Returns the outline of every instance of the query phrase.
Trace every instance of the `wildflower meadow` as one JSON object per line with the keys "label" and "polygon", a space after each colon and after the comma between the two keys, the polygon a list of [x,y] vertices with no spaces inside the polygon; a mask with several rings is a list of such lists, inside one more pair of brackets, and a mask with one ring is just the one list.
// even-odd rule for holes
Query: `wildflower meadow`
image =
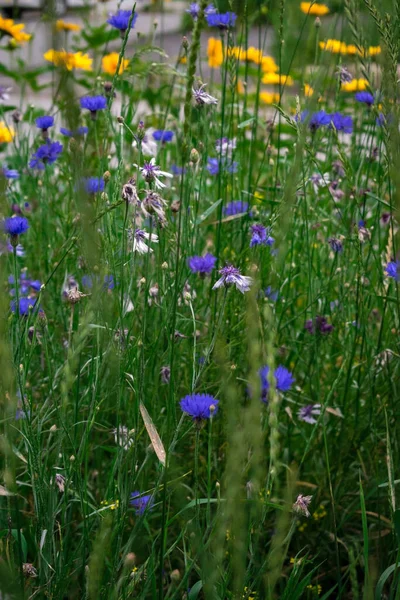
{"label": "wildflower meadow", "polygon": [[[36,20],[50,30],[52,43],[36,57],[35,28],[19,13],[0,17],[0,215],[0,305],[0,599],[183,600],[400,600],[400,297],[400,112],[399,108],[400,8],[399,0],[330,0],[326,4],[290,0],[123,1],[110,10],[107,3],[59,18],[51,5]],[[179,27],[171,52],[165,51],[162,21],[172,10]],[[147,35],[139,32],[140,23],[153,16]]]}

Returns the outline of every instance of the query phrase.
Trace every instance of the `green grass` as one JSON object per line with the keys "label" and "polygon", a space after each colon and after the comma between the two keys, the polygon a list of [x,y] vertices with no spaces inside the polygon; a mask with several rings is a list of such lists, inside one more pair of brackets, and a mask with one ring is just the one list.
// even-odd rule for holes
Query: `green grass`
{"label": "green grass", "polygon": [[[88,21],[83,32],[62,39],[68,50],[88,52],[95,60],[93,72],[65,71],[44,63],[44,72],[51,74],[52,110],[27,106],[30,90],[43,82],[23,64],[15,74],[1,66],[21,86],[22,123],[12,125],[13,105],[2,104],[2,119],[17,130],[13,142],[2,146],[2,163],[19,170],[19,181],[1,179],[1,215],[10,217],[18,205],[31,226],[20,240],[26,255],[1,254],[0,386],[1,390],[0,589],[3,598],[139,599],[363,599],[399,598],[399,353],[400,307],[398,283],[384,273],[387,263],[398,258],[399,186],[399,149],[397,73],[399,7],[395,1],[386,18],[382,6],[365,0],[363,8],[349,0],[343,17],[349,43],[382,46],[382,53],[373,59],[320,52],[317,41],[342,36],[337,17],[330,15],[319,32],[294,2],[268,3],[277,47],[274,57],[282,72],[292,74],[295,86],[275,86],[282,96],[279,105],[266,107],[259,99],[261,69],[229,57],[208,76],[205,63],[200,62],[202,18],[193,26],[188,53],[182,46],[168,60],[139,48],[132,32],[120,41],[108,25],[93,29]],[[166,199],[165,223],[145,218],[140,205],[123,200],[123,187],[133,177],[141,202],[151,187],[138,171],[146,156],[139,120],[148,128],[174,130],[174,141],[158,145],[157,164],[169,173],[173,164],[185,169],[158,192]],[[189,271],[188,257],[214,253],[219,268],[230,262],[254,281],[244,295],[234,287],[212,289],[219,276],[215,270],[204,278]],[[34,120],[43,113],[56,116],[50,139],[63,141],[64,149],[57,161],[40,172],[27,166],[34,150],[43,142]],[[352,135],[322,127],[314,134],[294,117],[299,109],[351,115],[354,126]],[[378,100],[371,110],[340,89],[336,69],[344,64],[359,77],[367,77]],[[10,274],[17,278],[25,270],[42,288],[19,293],[36,298],[35,308],[25,316],[10,312]],[[180,410],[179,400],[191,393],[207,393],[220,401],[215,416],[198,424]],[[224,38],[225,47],[245,45],[250,25],[257,28],[261,49],[266,42],[265,23],[254,19],[251,3],[244,2],[244,16]],[[284,394],[269,374],[268,402],[261,402],[260,368],[267,365],[272,373],[281,364],[293,374],[294,384]],[[220,159],[214,143],[221,136],[237,140],[231,157],[238,169],[221,168],[216,176],[207,171],[208,158]],[[102,93],[105,80],[116,90],[95,120],[79,107],[79,96]],[[111,41],[131,64],[120,76],[102,74],[99,59],[110,51]],[[132,252],[131,230],[139,227],[159,237],[150,254]],[[270,226],[275,244],[250,247],[251,224]],[[201,78],[219,105],[195,107],[191,91]],[[105,190],[89,195],[80,183],[84,177],[104,178]],[[140,513],[130,503],[132,491],[153,497],[148,510]],[[84,123],[90,129],[85,137],[61,138],[59,125],[75,130]],[[309,517],[292,509],[298,495],[312,496]],[[223,208],[235,201],[248,202],[250,211],[227,217]],[[303,422],[297,414],[302,407],[317,404],[314,423]],[[314,189],[309,177],[326,174],[338,184]],[[333,330],[316,333],[316,318],[324,315]],[[82,294],[74,303],[66,297],[75,280]],[[328,239],[342,239],[343,252],[333,253]],[[314,86],[314,96],[304,97],[304,82]],[[380,112],[389,115],[384,126],[375,124]],[[170,378],[161,378],[162,368],[170,367]],[[312,318],[313,332],[304,326]]]}

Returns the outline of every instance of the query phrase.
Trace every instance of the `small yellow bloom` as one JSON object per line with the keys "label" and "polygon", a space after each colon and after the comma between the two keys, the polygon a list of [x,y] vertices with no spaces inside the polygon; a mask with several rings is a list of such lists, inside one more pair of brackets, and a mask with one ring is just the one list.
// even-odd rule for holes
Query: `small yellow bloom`
{"label": "small yellow bloom", "polygon": [[261,63],[261,67],[263,72],[266,73],[275,73],[278,71],[278,67],[275,61],[272,57],[268,56],[263,56]]}
{"label": "small yellow bloom", "polygon": [[320,42],[319,45],[321,49],[332,53],[339,54],[346,54],[347,52],[347,47],[345,43],[338,40],[333,39],[329,39],[324,42]]}
{"label": "small yellow bloom", "polygon": [[259,96],[261,101],[266,104],[270,104],[279,103],[280,97],[279,93],[262,92],[261,91]]}
{"label": "small yellow bloom", "polygon": [[369,56],[373,56],[377,55],[381,53],[381,47],[379,46],[371,46],[368,48],[368,52]]}
{"label": "small yellow bloom", "polygon": [[262,81],[262,83],[273,85],[277,85],[279,84],[283,85],[292,86],[293,84],[293,80],[291,76],[287,75],[281,75],[277,73],[267,73],[263,76]]}
{"label": "small yellow bloom", "polygon": [[[106,73],[110,75],[115,75],[117,68],[119,57],[119,53],[114,52],[106,55],[102,58],[102,70]],[[129,59],[122,59],[119,69],[119,75],[128,67],[129,63]]]}
{"label": "small yellow bloom", "polygon": [[237,90],[238,94],[244,94],[245,92],[245,87],[242,81],[240,80],[238,80],[237,85]]}
{"label": "small yellow bloom", "polygon": [[369,88],[368,80],[364,79],[354,79],[350,82],[343,82],[341,85],[341,90],[343,91],[350,92],[363,91]]}
{"label": "small yellow bloom", "polygon": [[323,16],[329,13],[329,9],[326,5],[317,3],[305,2],[301,2],[300,4],[300,8],[303,13],[316,16]]}
{"label": "small yellow bloom", "polygon": [[207,53],[208,59],[208,65],[212,68],[216,68],[222,65],[223,61],[223,56],[222,41],[218,39],[214,38],[209,38],[208,43]]}
{"label": "small yellow bloom", "polygon": [[8,143],[12,142],[12,141],[15,136],[15,132],[13,128],[9,128],[2,120],[0,123],[0,144],[4,143]]}
{"label": "small yellow bloom", "polygon": [[310,97],[314,94],[314,90],[309,84],[305,83],[304,86],[304,93],[306,97]]}
{"label": "small yellow bloom", "polygon": [[79,31],[81,30],[81,26],[77,24],[64,21],[64,20],[61,19],[56,21],[55,27],[57,31]]}
{"label": "small yellow bloom", "polygon": [[0,30],[11,36],[16,42],[22,43],[31,40],[31,35],[27,33],[23,30],[25,26],[24,24],[15,24],[12,19],[5,19],[0,16]]}
{"label": "small yellow bloom", "polygon": [[260,50],[254,47],[249,47],[247,51],[246,56],[247,60],[253,62],[257,64],[261,63],[263,59],[263,55],[262,50]]}
{"label": "small yellow bloom", "polygon": [[43,55],[46,60],[53,63],[56,66],[60,67],[64,67],[70,71],[74,69],[81,69],[87,71],[91,71],[93,59],[90,58],[88,54],[84,54],[81,52],[74,53],[66,52],[65,50],[57,51],[53,49],[50,49]]}
{"label": "small yellow bloom", "polygon": [[346,54],[349,55],[355,55],[358,53],[357,48],[354,44],[348,44],[346,47]]}

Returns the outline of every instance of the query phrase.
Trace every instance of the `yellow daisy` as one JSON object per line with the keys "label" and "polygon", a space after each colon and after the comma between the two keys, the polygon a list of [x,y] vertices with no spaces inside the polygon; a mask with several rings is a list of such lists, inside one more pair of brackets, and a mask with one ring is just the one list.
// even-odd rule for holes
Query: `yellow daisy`
{"label": "yellow daisy", "polygon": [[360,78],[362,79],[354,79],[350,82],[343,82],[341,85],[341,89],[342,91],[351,92],[363,91],[369,88],[368,80]]}
{"label": "yellow daisy", "polygon": [[294,85],[293,84],[293,79],[288,75],[282,75],[275,73],[267,73],[263,76],[262,81],[262,83],[273,85],[277,85],[280,84],[290,86]]}
{"label": "yellow daisy", "polygon": [[222,65],[223,61],[223,56],[222,41],[218,39],[214,38],[209,38],[208,43],[207,53],[208,59],[208,63],[211,68],[216,68]]}
{"label": "yellow daisy", "polygon": [[67,22],[61,19],[56,21],[55,27],[57,31],[80,31],[82,27],[80,25],[73,23]]}
{"label": "yellow daisy", "polygon": [[22,43],[31,40],[31,35],[27,33],[23,30],[25,26],[24,24],[15,24],[12,19],[5,19],[0,16],[0,31],[1,31],[9,35],[17,42]]}
{"label": "yellow daisy", "polygon": [[266,73],[275,73],[279,70],[277,65],[275,61],[272,57],[268,56],[263,56],[261,63],[261,67],[263,72]]}
{"label": "yellow daisy", "polygon": [[274,104],[279,103],[280,97],[279,93],[262,92],[261,91],[259,96],[261,101],[266,104]]}
{"label": "yellow daisy", "polygon": [[12,141],[15,136],[15,133],[14,129],[8,127],[5,123],[5,122],[1,121],[0,124],[0,144],[13,142]]}
{"label": "yellow daisy", "polygon": [[316,16],[323,16],[329,13],[329,9],[326,5],[317,3],[305,2],[301,2],[300,4],[300,8],[303,13]]}
{"label": "yellow daisy", "polygon": [[70,71],[73,69],[81,69],[87,71],[91,71],[93,59],[90,58],[88,54],[84,54],[81,52],[74,53],[66,52],[65,50],[57,51],[53,49],[50,49],[43,55],[46,60],[53,63],[55,66],[64,67]]}
{"label": "yellow daisy", "polygon": [[304,93],[306,97],[310,97],[313,95],[314,91],[314,90],[309,84],[305,83],[304,86]]}
{"label": "yellow daisy", "polygon": [[[102,70],[106,73],[110,75],[115,75],[117,68],[119,57],[119,53],[113,52],[104,56],[102,59]],[[129,59],[122,59],[119,69],[119,75],[128,67],[129,63]]]}

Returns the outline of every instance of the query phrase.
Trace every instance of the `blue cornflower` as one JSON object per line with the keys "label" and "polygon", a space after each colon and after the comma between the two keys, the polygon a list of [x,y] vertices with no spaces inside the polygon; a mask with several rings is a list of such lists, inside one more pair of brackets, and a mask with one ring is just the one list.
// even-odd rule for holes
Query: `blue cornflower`
{"label": "blue cornflower", "polygon": [[[82,286],[89,289],[93,288],[94,282],[99,282],[99,276],[84,275],[82,278]],[[103,289],[110,290],[114,289],[115,285],[114,275],[105,275],[104,278]]]}
{"label": "blue cornflower", "polygon": [[385,125],[386,121],[386,118],[384,114],[383,113],[379,113],[378,117],[376,119],[376,125],[381,127]]}
{"label": "blue cornflower", "polygon": [[374,104],[374,97],[370,92],[364,91],[360,91],[355,94],[355,98],[358,102],[363,103],[370,107]]}
{"label": "blue cornflower", "polygon": [[400,282],[400,261],[398,260],[396,261],[392,261],[388,263],[386,267],[385,272],[388,276],[393,278],[396,282]]}
{"label": "blue cornflower", "polygon": [[214,158],[208,158],[207,170],[208,170],[211,175],[217,175],[219,172],[219,163],[218,159]]}
{"label": "blue cornflower", "polygon": [[[19,314],[24,316],[28,314],[31,309],[35,306],[36,302],[36,298],[31,298],[21,297],[23,298],[19,298]],[[16,300],[12,300],[10,304],[11,310],[14,314],[16,311],[17,305]]]}
{"label": "blue cornflower", "polygon": [[252,214],[250,213],[249,212],[249,203],[244,201],[238,200],[237,201],[233,201],[229,203],[224,207],[223,211],[225,216],[234,216],[240,214],[247,213]]}
{"label": "blue cornflower", "polygon": [[252,235],[250,243],[250,247],[253,247],[257,245],[265,245],[272,246],[275,240],[270,235],[270,229],[260,224],[251,225],[251,231]]}
{"label": "blue cornflower", "polygon": [[5,219],[3,223],[3,228],[5,232],[11,236],[11,238],[15,238],[20,235],[24,233],[29,229],[29,225],[28,220],[24,217],[17,216],[13,216]]}
{"label": "blue cornflower", "polygon": [[[284,392],[289,391],[295,381],[290,371],[281,365],[279,365],[274,372],[275,386],[277,391]],[[262,400],[266,403],[270,385],[268,379],[269,370],[269,366],[266,365],[259,370],[260,377],[261,381],[261,390]]]}
{"label": "blue cornflower", "polygon": [[277,290],[273,290],[271,286],[269,285],[264,291],[264,296],[273,302],[276,302],[278,299],[279,295],[279,291]]}
{"label": "blue cornflower", "polygon": [[189,257],[187,262],[190,269],[193,273],[198,273],[202,276],[211,273],[215,266],[217,259],[216,257],[209,253],[204,256],[197,256]]}
{"label": "blue cornflower", "polygon": [[343,115],[337,112],[330,115],[330,128],[334,127],[338,131],[342,131],[345,133],[352,133],[353,129],[353,120],[351,116]]}
{"label": "blue cornflower", "polygon": [[171,142],[174,136],[174,132],[169,130],[157,130],[153,132],[153,137],[155,141],[162,142],[162,143]]}
{"label": "blue cornflower", "polygon": [[301,122],[306,123],[312,132],[314,132],[323,126],[327,126],[331,123],[331,118],[329,114],[328,114],[323,110],[314,113],[310,116],[309,112],[310,111],[306,110],[301,113],[300,118]]}
{"label": "blue cornflower", "polygon": [[211,27],[217,27],[222,30],[224,30],[234,26],[237,18],[236,14],[232,12],[223,13],[213,12],[206,15],[207,24]]}
{"label": "blue cornflower", "polygon": [[152,495],[141,495],[141,491],[135,491],[131,493],[131,498],[130,503],[134,508],[137,515],[142,516],[147,510],[151,510],[154,504],[154,499]]}
{"label": "blue cornflower", "polygon": [[343,245],[341,241],[337,238],[332,237],[328,239],[328,242],[332,250],[337,253],[341,253],[343,250]]}
{"label": "blue cornflower", "polygon": [[63,149],[63,145],[58,142],[52,142],[48,141],[47,143],[39,147],[33,155],[31,160],[29,163],[29,168],[36,168],[40,170],[44,170],[46,164],[53,164],[57,159],[59,155]]}
{"label": "blue cornflower", "polygon": [[[120,30],[122,36],[124,35],[129,25],[129,21],[131,17],[132,11],[128,10],[119,10],[116,14],[111,16],[106,22],[116,29]],[[134,13],[131,21],[130,28],[132,29],[136,23],[137,17],[137,13]]]}
{"label": "blue cornflower", "polygon": [[204,419],[207,419],[214,415],[218,412],[218,407],[219,401],[209,394],[191,394],[193,395],[188,395],[181,399],[180,404],[182,411],[190,416],[196,421],[200,421]]}
{"label": "blue cornflower", "polygon": [[170,168],[171,173],[175,176],[181,176],[181,175],[186,173],[186,169],[175,164],[172,164]]}
{"label": "blue cornflower", "polygon": [[54,125],[54,118],[51,116],[41,116],[36,119],[36,126],[43,131],[45,131]]}
{"label": "blue cornflower", "polygon": [[8,169],[7,166],[4,165],[2,169],[2,173],[5,178],[10,179],[18,179],[19,177],[20,176],[18,171],[14,169]]}
{"label": "blue cornflower", "polygon": [[88,133],[88,127],[84,126],[80,126],[82,127],[78,127],[76,131],[74,131],[61,127],[60,129],[60,133],[65,136],[68,137],[77,137],[85,135]]}
{"label": "blue cornflower", "polygon": [[81,107],[90,111],[92,118],[95,118],[97,114],[97,111],[106,109],[107,105],[107,100],[104,96],[99,95],[95,96],[86,96],[80,99],[80,103]]}
{"label": "blue cornflower", "polygon": [[85,178],[85,188],[87,193],[90,194],[95,194],[103,191],[105,187],[105,183],[103,179],[101,178],[95,177]]}

